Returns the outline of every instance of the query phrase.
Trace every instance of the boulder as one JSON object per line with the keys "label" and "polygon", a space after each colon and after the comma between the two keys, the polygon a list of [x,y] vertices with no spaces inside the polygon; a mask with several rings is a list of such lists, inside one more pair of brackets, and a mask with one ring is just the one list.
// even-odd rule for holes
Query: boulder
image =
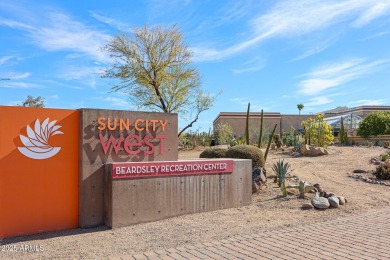
{"label": "boulder", "polygon": [[315,208],[320,209],[326,209],[330,207],[330,204],[327,198],[321,197],[314,197],[311,199],[311,203]]}
{"label": "boulder", "polygon": [[260,167],[253,169],[252,174],[253,181],[255,181],[258,185],[262,185],[266,183],[267,179],[266,178],[266,170],[264,168]]}
{"label": "boulder", "polygon": [[301,154],[304,155],[308,155],[309,149],[310,151],[310,146],[306,144],[302,146],[301,150]]}
{"label": "boulder", "polygon": [[303,204],[301,208],[306,210],[311,209],[315,208],[314,207],[311,203],[307,203]]}
{"label": "boulder", "polygon": [[304,145],[301,150],[301,152],[303,155],[314,156],[328,155],[328,151],[324,148],[322,147],[317,147],[308,145]]}
{"label": "boulder", "polygon": [[339,200],[336,196],[332,196],[328,198],[329,204],[332,206],[330,207],[337,208],[339,207]]}

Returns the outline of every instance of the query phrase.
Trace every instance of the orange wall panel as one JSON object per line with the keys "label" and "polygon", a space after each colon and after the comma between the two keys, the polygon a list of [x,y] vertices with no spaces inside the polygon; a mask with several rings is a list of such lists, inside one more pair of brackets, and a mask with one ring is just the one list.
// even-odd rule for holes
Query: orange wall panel
{"label": "orange wall panel", "polygon": [[[0,106],[0,238],[21,235],[74,228],[78,227],[78,162],[79,112],[75,110],[49,109],[16,107],[6,107]],[[38,118],[41,132],[36,134],[35,123]],[[23,154],[22,151],[33,157],[33,159]],[[28,124],[31,129],[29,133],[27,129]],[[22,141],[21,135],[26,136]]]}

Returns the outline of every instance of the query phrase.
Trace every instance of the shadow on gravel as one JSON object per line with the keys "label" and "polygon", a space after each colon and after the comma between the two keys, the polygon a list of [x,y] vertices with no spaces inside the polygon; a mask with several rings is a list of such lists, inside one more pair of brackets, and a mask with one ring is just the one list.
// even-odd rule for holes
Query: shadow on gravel
{"label": "shadow on gravel", "polygon": [[91,233],[104,231],[109,230],[111,229],[106,226],[100,226],[98,227],[81,229],[81,228],[66,230],[57,231],[28,235],[20,236],[5,238],[0,239],[0,245],[4,245],[22,242],[26,242],[30,241],[39,240],[51,239],[51,238],[67,236],[77,235]]}

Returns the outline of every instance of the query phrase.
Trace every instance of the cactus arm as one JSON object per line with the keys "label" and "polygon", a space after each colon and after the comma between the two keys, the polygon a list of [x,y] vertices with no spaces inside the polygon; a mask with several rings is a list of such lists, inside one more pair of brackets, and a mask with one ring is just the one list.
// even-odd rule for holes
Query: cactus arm
{"label": "cactus arm", "polygon": [[266,162],[267,157],[270,147],[272,140],[273,137],[277,126],[277,125],[276,123],[271,134],[269,138],[268,144],[266,150],[264,157],[264,158]]}
{"label": "cactus arm", "polygon": [[261,119],[260,132],[258,144],[259,149],[260,148],[262,147],[262,143],[263,127],[263,108],[261,111]]}
{"label": "cactus arm", "polygon": [[246,140],[246,144],[248,145],[250,144],[249,129],[249,123],[250,107],[250,103],[248,103],[248,106],[246,118],[246,125],[245,132]]}

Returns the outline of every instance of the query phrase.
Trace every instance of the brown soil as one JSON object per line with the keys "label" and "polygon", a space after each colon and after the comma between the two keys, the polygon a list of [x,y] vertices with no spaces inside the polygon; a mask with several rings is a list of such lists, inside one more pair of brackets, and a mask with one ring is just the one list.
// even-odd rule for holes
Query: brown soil
{"label": "brown soil", "polygon": [[[79,229],[20,237],[3,239],[2,246],[7,245],[18,247],[25,245],[41,246],[44,252],[0,252],[0,257],[11,258],[100,258],[108,256],[131,254],[146,251],[175,247],[185,244],[210,241],[216,239],[225,239],[233,236],[250,234],[279,229],[290,226],[297,226],[324,221],[378,209],[389,206],[390,198],[390,186],[373,184],[354,179],[348,176],[354,169],[374,170],[375,166],[369,163],[370,158],[384,153],[385,149],[377,147],[337,147],[333,146],[328,148],[330,155],[318,157],[305,157],[291,158],[287,152],[280,152],[272,151],[269,156],[266,165],[268,172],[268,177],[272,175],[271,164],[282,158],[290,163],[293,173],[301,179],[313,183],[319,183],[328,192],[332,192],[344,197],[348,200],[347,204],[336,209],[321,210],[303,210],[299,207],[304,203],[310,201],[312,194],[308,194],[305,199],[298,199],[298,191],[295,191],[286,198],[281,197],[281,190],[268,178],[268,183],[259,193],[254,195],[252,205],[240,208],[229,209],[182,216],[151,223],[147,223],[111,230],[104,227],[83,230]],[[180,158],[198,158],[200,151],[180,151]]]}

